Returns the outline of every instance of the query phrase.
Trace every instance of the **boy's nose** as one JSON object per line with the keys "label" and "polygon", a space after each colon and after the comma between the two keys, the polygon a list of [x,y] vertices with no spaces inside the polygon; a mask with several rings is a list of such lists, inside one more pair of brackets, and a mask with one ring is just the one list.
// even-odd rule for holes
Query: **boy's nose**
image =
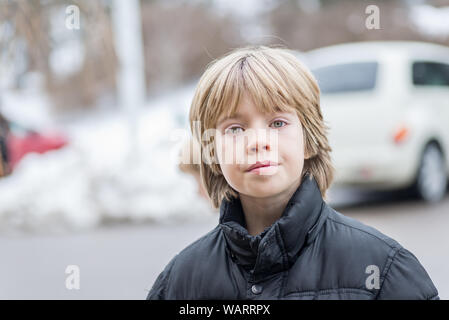
{"label": "boy's nose", "polygon": [[258,132],[260,133],[250,135],[248,138],[248,142],[247,149],[248,154],[251,154],[263,151],[271,151],[271,146],[269,140],[266,136],[267,134],[263,132]]}
{"label": "boy's nose", "polygon": [[265,143],[255,143],[257,144],[253,144],[250,148],[249,146],[249,153],[256,153],[261,151],[262,150],[266,151],[270,151],[270,147],[269,144]]}

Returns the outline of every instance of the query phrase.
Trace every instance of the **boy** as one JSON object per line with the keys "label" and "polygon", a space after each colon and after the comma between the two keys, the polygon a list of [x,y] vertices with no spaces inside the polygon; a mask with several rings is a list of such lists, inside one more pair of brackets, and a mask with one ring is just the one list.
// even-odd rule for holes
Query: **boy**
{"label": "boy", "polygon": [[201,78],[191,105],[190,120],[193,136],[201,145],[200,171],[203,184],[215,208],[220,208],[219,223],[216,228],[187,247],[172,259],[158,277],[146,299],[439,299],[438,292],[425,270],[415,256],[394,240],[374,229],[335,211],[324,200],[333,177],[329,145],[319,103],[319,87],[311,74],[294,56],[284,49],[260,46],[237,49],[211,64]]}

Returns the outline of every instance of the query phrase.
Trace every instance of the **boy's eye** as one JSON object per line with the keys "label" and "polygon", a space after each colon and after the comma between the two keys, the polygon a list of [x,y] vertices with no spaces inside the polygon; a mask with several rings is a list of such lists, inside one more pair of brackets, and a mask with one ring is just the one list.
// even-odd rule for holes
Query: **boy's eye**
{"label": "boy's eye", "polygon": [[225,134],[227,133],[232,134],[236,134],[241,132],[242,130],[243,132],[243,128],[239,127],[230,127],[225,130]]}
{"label": "boy's eye", "polygon": [[286,122],[281,120],[277,120],[273,122],[272,125],[273,127],[278,128],[285,126]]}

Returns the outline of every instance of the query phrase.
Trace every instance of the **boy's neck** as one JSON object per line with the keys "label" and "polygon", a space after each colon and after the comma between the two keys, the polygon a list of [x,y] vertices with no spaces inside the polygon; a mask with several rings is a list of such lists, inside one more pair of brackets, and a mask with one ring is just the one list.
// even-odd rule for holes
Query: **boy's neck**
{"label": "boy's neck", "polygon": [[295,183],[281,193],[269,197],[261,198],[253,197],[242,194],[239,195],[240,199],[246,222],[247,229],[249,234],[254,236],[259,234],[264,231],[264,229],[270,226],[278,220],[281,216],[286,207],[288,202],[301,183],[301,179]]}

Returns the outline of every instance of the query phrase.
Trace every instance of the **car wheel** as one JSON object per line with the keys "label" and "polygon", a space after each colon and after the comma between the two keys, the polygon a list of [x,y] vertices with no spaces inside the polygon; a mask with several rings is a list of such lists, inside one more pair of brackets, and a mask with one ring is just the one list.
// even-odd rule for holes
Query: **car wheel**
{"label": "car wheel", "polygon": [[428,202],[436,202],[442,199],[446,193],[447,183],[447,176],[445,166],[445,160],[443,155],[439,148],[434,144],[430,144],[425,149],[423,153],[420,166],[418,171],[416,185],[416,190],[419,197]]}

